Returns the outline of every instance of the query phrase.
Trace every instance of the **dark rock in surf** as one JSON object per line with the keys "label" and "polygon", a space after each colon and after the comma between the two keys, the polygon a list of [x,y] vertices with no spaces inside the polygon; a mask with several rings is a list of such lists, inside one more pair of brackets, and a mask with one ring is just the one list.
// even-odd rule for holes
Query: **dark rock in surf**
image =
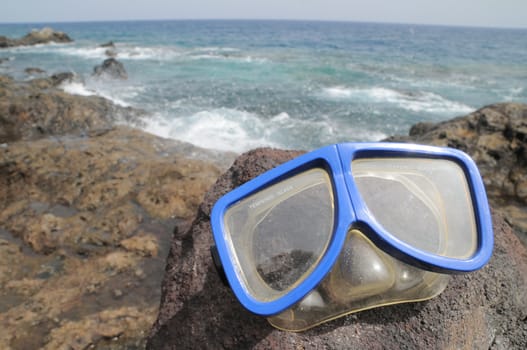
{"label": "dark rock in surf", "polygon": [[29,75],[38,75],[46,73],[44,72],[46,71],[37,67],[29,67],[25,69],[24,68],[24,72]]}
{"label": "dark rock in surf", "polygon": [[26,82],[18,82],[6,76],[0,76],[0,143],[12,142],[20,140],[33,140],[52,135],[85,135],[96,130],[108,130],[118,122],[125,122],[140,124],[139,118],[145,115],[144,111],[127,107],[118,106],[108,100],[98,96],[79,96],[69,94],[58,88],[61,83],[69,81],[74,77],[73,73],[60,73],[47,78],[36,79]]}
{"label": "dark rock in surf", "polygon": [[109,42],[104,43],[100,45],[100,47],[105,48],[115,48],[115,45],[113,41],[109,41]]}
{"label": "dark rock in surf", "polygon": [[41,44],[47,44],[52,42],[57,43],[68,43],[73,41],[65,32],[56,31],[49,27],[45,27],[40,30],[35,29],[23,37],[19,39],[11,39],[4,36],[0,36],[0,48],[5,48],[19,46],[27,46]]}
{"label": "dark rock in surf", "polygon": [[93,76],[105,78],[126,80],[129,77],[122,63],[114,58],[107,58],[101,65],[94,67]]}

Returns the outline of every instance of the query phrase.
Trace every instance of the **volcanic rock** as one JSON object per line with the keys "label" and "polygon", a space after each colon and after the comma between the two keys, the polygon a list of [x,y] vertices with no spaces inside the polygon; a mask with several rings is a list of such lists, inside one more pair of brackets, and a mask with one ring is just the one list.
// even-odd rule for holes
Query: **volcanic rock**
{"label": "volcanic rock", "polygon": [[54,31],[52,28],[46,27],[39,30],[35,29],[23,37],[19,39],[11,39],[4,36],[0,36],[0,48],[4,48],[18,46],[25,46],[41,44],[45,44],[53,42],[58,43],[68,43],[73,41],[66,33],[58,31]]}
{"label": "volcanic rock", "polygon": [[114,58],[107,58],[101,65],[94,67],[93,77],[94,76],[113,79],[118,79],[127,80],[128,76],[123,64],[119,61]]}
{"label": "volcanic rock", "polygon": [[113,41],[109,41],[109,42],[104,43],[100,45],[100,47],[107,48],[115,48],[115,45]]}
{"label": "volcanic rock", "polygon": [[476,162],[484,180],[490,202],[497,211],[502,212],[519,234],[521,239],[527,244],[527,104],[511,103],[502,103],[484,107],[466,116],[439,123],[418,123],[412,127],[408,136],[395,136],[388,139],[392,141],[398,141],[447,146],[460,149],[469,154]]}
{"label": "volcanic rock", "polygon": [[[121,350],[144,341],[144,335],[154,321],[160,297],[160,282],[163,274],[171,233],[175,229],[186,230],[203,195],[220,173],[220,168],[210,162],[191,158],[184,152],[190,146],[175,141],[165,140],[127,127],[116,127],[88,138],[69,135],[3,144],[0,148],[0,301],[0,349],[10,349],[87,347],[93,344],[102,346],[116,337]],[[116,299],[115,288],[125,291]]]}
{"label": "volcanic rock", "polygon": [[6,76],[0,76],[0,143],[13,142],[19,140],[32,140],[51,135],[86,135],[90,132],[110,129],[116,122],[140,123],[139,117],[145,115],[144,111],[116,105],[106,99],[96,96],[78,96],[69,94],[57,88],[60,84],[73,78],[73,73],[60,73],[47,78],[35,79],[28,82],[18,82]]}
{"label": "volcanic rock", "polygon": [[32,75],[37,74],[37,75],[45,73],[46,72],[42,69],[37,67],[29,67],[25,69],[24,68],[24,72],[29,75]]}
{"label": "volcanic rock", "polygon": [[261,173],[299,154],[299,152],[259,149],[242,154],[207,194],[190,229],[185,232],[179,231],[174,235],[163,284],[160,312],[147,343],[147,349],[192,349],[198,345],[203,348],[252,349],[457,349],[461,348],[480,349],[524,349],[527,344],[527,252],[499,213],[494,212],[495,250],[490,263],[478,272],[453,276],[445,291],[437,297],[425,302],[394,305],[361,312],[335,320],[301,333],[291,333],[278,330],[269,325],[264,318],[251,314],[241,306],[229,289],[223,285],[212,263],[209,248],[213,243],[209,218],[212,206],[220,196]]}
{"label": "volcanic rock", "polygon": [[[99,98],[69,95],[56,88],[55,84],[70,75],[66,75],[22,83],[0,75],[0,127],[3,137],[0,142],[0,349],[74,349],[97,348],[120,349],[144,348],[145,337],[157,314],[161,290],[160,286],[173,230],[186,231],[206,191],[232,159],[229,155],[203,150],[186,143],[165,139],[114,123],[120,118],[113,113],[134,111],[115,106],[109,101]],[[45,126],[46,133],[33,133],[34,124]]]}

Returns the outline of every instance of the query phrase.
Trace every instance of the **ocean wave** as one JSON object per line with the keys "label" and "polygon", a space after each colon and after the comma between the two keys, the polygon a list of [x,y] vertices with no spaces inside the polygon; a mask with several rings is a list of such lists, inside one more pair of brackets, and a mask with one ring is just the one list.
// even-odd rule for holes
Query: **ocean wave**
{"label": "ocean wave", "polygon": [[513,101],[517,99],[521,99],[522,98],[522,94],[524,94],[525,90],[523,87],[511,87],[502,94],[502,96],[503,100],[508,101]]}
{"label": "ocean wave", "polygon": [[105,47],[93,46],[71,47],[64,47],[57,50],[61,54],[80,57],[86,59],[102,59],[107,58],[107,51],[109,50],[114,51],[118,59],[135,60],[170,60],[175,58],[181,56],[181,52],[177,48],[171,47],[152,47],[115,44],[117,46],[113,49]]}
{"label": "ocean wave", "polygon": [[188,142],[201,147],[211,149],[223,151],[232,151],[240,153],[249,149],[266,145],[268,146],[273,144],[265,137],[265,129],[263,121],[255,115],[250,113],[226,108],[202,111],[189,116],[169,119],[158,114],[150,118],[144,120],[146,131],[162,137],[175,139]]}
{"label": "ocean wave", "polygon": [[107,57],[106,54],[107,48],[101,47],[64,47],[56,49],[56,52],[67,56],[77,56],[86,59],[99,59]]}
{"label": "ocean wave", "polygon": [[[122,88],[117,88],[109,86],[105,88],[100,84],[86,84],[83,82],[75,80],[63,83],[59,86],[63,91],[71,94],[85,96],[99,96],[111,101],[115,104],[124,107],[132,105],[124,100],[132,99],[138,92],[134,91],[141,88],[129,86]],[[115,92],[119,90],[119,93]]]}
{"label": "ocean wave", "polygon": [[23,45],[4,48],[1,50],[4,52],[15,53],[13,54],[20,53],[39,53],[48,51],[52,51],[73,45],[72,43],[62,43],[51,42],[47,43],[43,43],[32,45]]}
{"label": "ocean wave", "polygon": [[271,117],[263,117],[252,113],[226,108],[204,110],[187,116],[169,117],[160,113],[143,120],[144,130],[157,136],[185,141],[204,148],[240,153],[253,148],[264,146],[291,149],[311,149],[313,145],[320,146],[338,142],[353,141],[376,141],[388,137],[384,133],[366,126],[347,126],[341,122],[332,119],[326,116],[316,120],[309,120],[291,117],[288,113],[283,112]]}
{"label": "ocean wave", "polygon": [[267,59],[250,55],[244,54],[238,49],[227,47],[213,47],[193,48],[187,49],[174,46],[138,46],[117,43],[114,49],[96,46],[78,46],[60,47],[53,49],[58,53],[65,55],[74,56],[86,59],[103,59],[107,58],[107,51],[110,50],[116,54],[117,59],[128,60],[143,60],[168,61],[180,59],[199,60],[231,60],[249,63],[266,63]]}
{"label": "ocean wave", "polygon": [[83,83],[74,81],[72,82],[62,83],[60,87],[62,90],[70,94],[84,96],[88,96],[97,95],[97,92],[93,90],[87,88]]}
{"label": "ocean wave", "polygon": [[243,54],[237,51],[206,51],[201,50],[197,51],[190,51],[185,53],[183,57],[193,60],[211,60],[232,61],[244,63],[256,63],[260,64],[267,63],[269,59],[262,57],[256,57],[252,55]]}
{"label": "ocean wave", "polygon": [[394,104],[403,109],[414,112],[423,112],[443,114],[448,113],[467,113],[473,111],[473,108],[465,104],[458,102],[449,100],[435,93],[429,92],[404,92],[382,87],[360,88],[351,88],[340,86],[334,86],[332,87],[324,88],[320,94],[323,98],[337,100],[350,100],[368,103],[381,103]]}

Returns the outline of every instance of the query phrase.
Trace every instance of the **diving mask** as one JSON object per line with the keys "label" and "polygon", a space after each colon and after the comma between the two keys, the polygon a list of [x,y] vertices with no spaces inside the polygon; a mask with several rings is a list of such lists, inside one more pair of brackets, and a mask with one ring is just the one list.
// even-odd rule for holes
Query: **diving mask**
{"label": "diving mask", "polygon": [[491,221],[484,187],[476,165],[466,154],[449,148],[387,143],[347,143],[329,146],[303,155],[261,175],[220,198],[213,208],[211,219],[218,260],[236,297],[251,312],[268,317],[270,324],[281,329],[299,331],[350,313],[384,305],[429,299],[437,295],[446,287],[449,274],[472,271],[481,268],[490,258],[493,242]]}

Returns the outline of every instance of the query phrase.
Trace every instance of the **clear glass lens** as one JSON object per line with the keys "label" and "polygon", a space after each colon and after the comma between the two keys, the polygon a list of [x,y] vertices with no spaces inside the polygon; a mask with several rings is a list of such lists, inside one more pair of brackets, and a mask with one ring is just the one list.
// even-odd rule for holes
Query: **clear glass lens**
{"label": "clear glass lens", "polygon": [[244,199],[228,209],[225,216],[226,238],[235,267],[250,294],[259,301],[269,301],[280,297],[300,283],[315,267],[327,248],[332,234],[334,222],[334,202],[331,181],[326,171],[318,167],[298,174],[254,194]]}
{"label": "clear glass lens", "polygon": [[315,326],[319,324],[351,313],[382,306],[406,302],[422,301],[433,297],[442,292],[448,283],[449,276],[423,270],[409,265],[397,260],[380,250],[361,232],[357,230],[350,230],[348,234],[342,250],[333,268],[320,284],[300,301],[290,308],[277,315],[268,318],[269,322],[275,327],[286,330],[301,331]]}
{"label": "clear glass lens", "polygon": [[353,178],[368,209],[374,217],[391,235],[412,246],[427,252],[452,258],[465,259],[473,255],[477,246],[477,232],[471,196],[466,177],[461,167],[453,161],[442,159],[408,158],[365,158],[354,160],[351,165]]}

